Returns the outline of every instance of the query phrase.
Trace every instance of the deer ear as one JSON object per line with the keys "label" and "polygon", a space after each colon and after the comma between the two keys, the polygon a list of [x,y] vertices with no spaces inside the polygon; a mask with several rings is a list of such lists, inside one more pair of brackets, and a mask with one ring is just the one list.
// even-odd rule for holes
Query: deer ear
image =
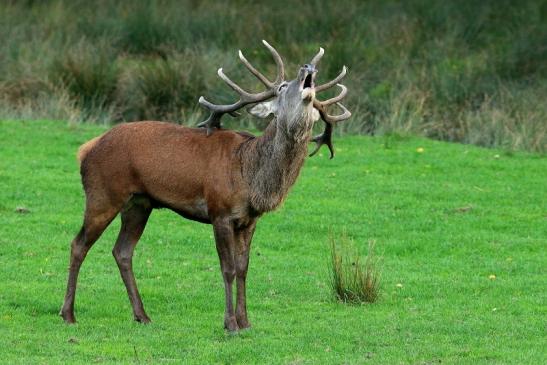
{"label": "deer ear", "polygon": [[274,114],[275,115],[277,111],[277,104],[273,101],[269,101],[261,103],[260,103],[246,110],[249,112],[249,113],[257,117],[262,118],[267,118],[270,114]]}
{"label": "deer ear", "polygon": [[315,108],[313,108],[312,113],[312,118],[313,122],[315,122],[320,119],[320,115],[319,111]]}

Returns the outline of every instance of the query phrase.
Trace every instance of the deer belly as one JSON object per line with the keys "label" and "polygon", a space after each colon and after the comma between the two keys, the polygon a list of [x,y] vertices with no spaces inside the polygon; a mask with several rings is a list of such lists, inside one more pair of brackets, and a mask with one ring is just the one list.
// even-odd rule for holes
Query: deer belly
{"label": "deer belly", "polygon": [[209,222],[209,215],[206,201],[198,189],[183,189],[179,187],[168,184],[164,185],[157,181],[156,184],[151,184],[145,187],[145,192],[155,200],[157,208],[167,208],[175,212],[188,219],[203,222]]}
{"label": "deer belly", "polygon": [[191,200],[173,203],[165,202],[158,202],[158,208],[167,208],[177,213],[185,218],[196,221],[204,223],[210,223],[206,201],[201,198]]}

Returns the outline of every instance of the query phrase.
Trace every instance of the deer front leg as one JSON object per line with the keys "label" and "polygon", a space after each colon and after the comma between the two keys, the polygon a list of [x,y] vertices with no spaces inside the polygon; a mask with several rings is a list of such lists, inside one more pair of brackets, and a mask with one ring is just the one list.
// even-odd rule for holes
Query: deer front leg
{"label": "deer front leg", "polygon": [[234,232],[232,224],[229,219],[218,219],[213,222],[213,227],[217,251],[219,256],[222,275],[224,280],[225,290],[225,301],[226,299],[225,310],[224,327],[232,332],[239,330],[234,311],[233,302],[232,285],[236,272],[234,258]]}
{"label": "deer front leg", "polygon": [[236,304],[236,317],[237,323],[240,329],[249,328],[250,324],[248,320],[246,306],[246,279],[249,261],[249,257],[251,241],[256,227],[256,221],[247,227],[235,232],[236,242],[235,258],[236,272],[237,297]]}

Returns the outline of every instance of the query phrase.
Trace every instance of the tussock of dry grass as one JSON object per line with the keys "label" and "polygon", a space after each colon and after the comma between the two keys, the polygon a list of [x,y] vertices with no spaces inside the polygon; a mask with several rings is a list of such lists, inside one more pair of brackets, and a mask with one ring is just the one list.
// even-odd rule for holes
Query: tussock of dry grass
{"label": "tussock of dry grass", "polygon": [[338,300],[347,303],[357,304],[364,303],[375,303],[379,297],[381,278],[379,260],[374,253],[375,245],[374,241],[369,241],[367,256],[362,260],[355,247],[353,242],[345,234],[337,240],[331,233],[329,240],[331,253],[330,272],[330,283],[333,295]]}

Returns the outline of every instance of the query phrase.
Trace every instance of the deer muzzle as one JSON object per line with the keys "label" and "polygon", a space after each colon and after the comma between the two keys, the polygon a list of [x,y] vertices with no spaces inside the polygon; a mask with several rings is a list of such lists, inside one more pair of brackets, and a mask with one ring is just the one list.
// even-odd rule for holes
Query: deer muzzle
{"label": "deer muzzle", "polygon": [[315,96],[315,84],[314,82],[317,71],[314,65],[310,64],[306,64],[302,66],[299,72],[298,80],[300,81],[300,87],[302,98],[302,100],[307,101],[312,101]]}

